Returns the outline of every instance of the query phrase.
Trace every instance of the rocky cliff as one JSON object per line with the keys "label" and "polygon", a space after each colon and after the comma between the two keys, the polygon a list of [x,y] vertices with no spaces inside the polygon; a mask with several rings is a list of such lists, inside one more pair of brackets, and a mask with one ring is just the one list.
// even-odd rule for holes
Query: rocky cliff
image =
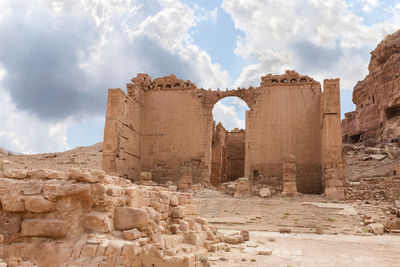
{"label": "rocky cliff", "polygon": [[345,114],[345,118],[342,122],[343,132],[343,137],[345,141],[363,141],[369,139],[374,139],[379,142],[384,141],[399,141],[400,133],[400,30],[388,36],[371,52],[371,58],[369,66],[369,73],[363,81],[359,81],[354,88],[353,93],[353,101],[356,106],[356,111],[350,112]]}

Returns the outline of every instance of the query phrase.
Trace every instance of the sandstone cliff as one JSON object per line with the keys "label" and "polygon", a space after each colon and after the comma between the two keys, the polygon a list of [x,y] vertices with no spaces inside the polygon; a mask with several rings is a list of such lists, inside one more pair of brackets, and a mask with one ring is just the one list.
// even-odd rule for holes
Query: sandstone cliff
{"label": "sandstone cliff", "polygon": [[354,88],[353,95],[353,101],[356,105],[356,111],[350,112],[345,114],[345,118],[342,122],[343,132],[343,137],[345,141],[363,141],[369,139],[374,139],[377,141],[399,141],[400,131],[400,34],[400,30],[388,36],[371,52],[371,58],[369,66],[369,73],[363,81],[359,81]]}

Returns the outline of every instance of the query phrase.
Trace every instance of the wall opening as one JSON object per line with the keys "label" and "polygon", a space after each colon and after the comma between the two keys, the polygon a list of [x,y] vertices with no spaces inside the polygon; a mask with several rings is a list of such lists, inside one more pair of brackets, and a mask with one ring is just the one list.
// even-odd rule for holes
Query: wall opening
{"label": "wall opening", "polygon": [[397,105],[390,107],[385,110],[387,120],[388,120],[392,118],[400,115],[400,104],[398,105]]}
{"label": "wall opening", "polygon": [[236,179],[244,176],[245,150],[245,124],[246,111],[250,109],[247,104],[241,99],[237,97],[225,97],[217,102],[212,109],[214,123],[212,131],[211,154],[211,174],[210,181],[212,185],[217,186],[224,182],[237,180]]}

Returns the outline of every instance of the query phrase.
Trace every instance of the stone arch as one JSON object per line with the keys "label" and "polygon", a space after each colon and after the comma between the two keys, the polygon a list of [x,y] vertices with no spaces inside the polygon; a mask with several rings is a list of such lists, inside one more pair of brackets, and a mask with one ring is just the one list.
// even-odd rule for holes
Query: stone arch
{"label": "stone arch", "polygon": [[240,88],[235,90],[231,90],[219,91],[221,90],[214,91],[210,90],[206,91],[202,91],[202,103],[203,107],[207,113],[211,114],[213,108],[217,102],[224,98],[229,97],[237,97],[244,101],[251,110],[253,109],[258,97],[260,94],[260,89],[258,88],[251,87],[247,89]]}

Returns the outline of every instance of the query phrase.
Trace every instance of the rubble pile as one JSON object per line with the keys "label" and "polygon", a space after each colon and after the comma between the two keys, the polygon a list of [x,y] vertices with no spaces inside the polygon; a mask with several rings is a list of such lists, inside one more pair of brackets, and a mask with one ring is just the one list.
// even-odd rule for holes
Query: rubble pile
{"label": "rubble pile", "polygon": [[0,174],[0,198],[1,202],[0,217],[0,257],[10,266],[89,266],[133,266],[206,266],[207,252],[225,248],[225,241],[229,242],[232,237],[225,237],[203,219],[197,216],[197,207],[191,203],[192,195],[188,193],[170,192],[165,188],[131,184],[131,181],[122,178],[105,175],[103,171],[95,170],[72,169],[62,172],[50,170],[10,170]]}

